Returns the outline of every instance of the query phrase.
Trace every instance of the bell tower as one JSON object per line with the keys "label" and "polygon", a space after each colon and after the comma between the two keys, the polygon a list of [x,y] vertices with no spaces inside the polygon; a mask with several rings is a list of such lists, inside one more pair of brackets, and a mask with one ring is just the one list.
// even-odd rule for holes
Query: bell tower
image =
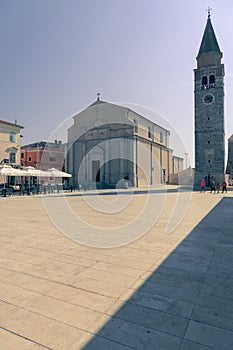
{"label": "bell tower", "polygon": [[224,66],[221,62],[222,56],[211,22],[210,9],[208,9],[208,17],[197,58],[197,67],[194,71],[195,88],[194,91],[195,117],[195,172],[194,189],[199,189],[201,179],[205,178],[209,184],[213,177],[217,181],[222,182],[224,178],[225,162],[225,142],[224,119]]}

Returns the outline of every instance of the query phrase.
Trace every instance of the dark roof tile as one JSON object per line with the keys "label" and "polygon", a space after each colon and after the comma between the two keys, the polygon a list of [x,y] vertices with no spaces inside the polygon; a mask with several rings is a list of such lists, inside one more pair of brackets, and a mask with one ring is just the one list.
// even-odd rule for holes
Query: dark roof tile
{"label": "dark roof tile", "polygon": [[207,22],[203,36],[198,55],[199,56],[204,53],[211,52],[216,52],[221,53],[216,37],[214,31],[211,21],[210,17],[208,17]]}

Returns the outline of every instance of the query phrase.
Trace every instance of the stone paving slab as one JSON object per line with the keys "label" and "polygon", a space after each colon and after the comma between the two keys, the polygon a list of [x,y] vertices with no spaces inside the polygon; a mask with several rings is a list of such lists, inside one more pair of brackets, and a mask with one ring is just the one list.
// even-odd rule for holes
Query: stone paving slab
{"label": "stone paving slab", "polygon": [[181,345],[180,350],[209,350],[213,349],[213,347],[201,345],[201,344],[195,342],[184,340],[183,341]]}
{"label": "stone paving slab", "polygon": [[[233,247],[232,218],[233,192],[226,195],[193,193],[190,198],[189,208],[174,232],[166,234],[165,229],[177,199],[176,190],[166,195],[165,205],[158,220],[150,230],[139,239],[125,246],[108,249],[103,249],[81,245],[64,236],[51,222],[45,210],[41,196],[0,198],[1,227],[0,234],[0,350],[40,350],[44,349],[57,350],[124,350],[128,349],[175,350],[183,350],[232,349],[233,339]],[[126,211],[110,216],[90,209],[80,195],[67,195],[67,200],[72,209],[87,219],[93,224],[115,226],[126,223],[139,213],[147,195],[143,191],[134,195]],[[113,192],[106,197],[109,203],[116,198]],[[51,196],[49,200],[52,204],[55,197]]]}
{"label": "stone paving slab", "polygon": [[124,320],[129,321],[138,325],[144,326],[153,329],[172,335],[182,338],[185,334],[187,323],[185,318],[180,317],[149,308],[127,302],[119,311],[117,314],[117,318]]}
{"label": "stone paving slab", "polygon": [[0,330],[1,349],[6,350],[15,350],[17,345],[17,348],[27,350],[45,350],[46,348],[42,346],[36,344],[31,341],[9,331],[2,328]]}
{"label": "stone paving slab", "polygon": [[217,327],[204,323],[194,321],[190,321],[185,337],[187,339],[198,342],[202,345],[209,346],[210,348],[217,349],[231,350],[232,349],[233,339],[233,332],[230,331],[223,328]]}

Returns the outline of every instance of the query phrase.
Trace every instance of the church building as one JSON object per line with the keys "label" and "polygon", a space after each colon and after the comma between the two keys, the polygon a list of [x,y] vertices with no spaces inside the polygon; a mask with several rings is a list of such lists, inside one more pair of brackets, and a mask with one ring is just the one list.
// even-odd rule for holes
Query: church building
{"label": "church building", "polygon": [[221,183],[225,177],[225,140],[224,117],[224,66],[221,61],[222,55],[212,24],[209,9],[207,21],[197,58],[197,67],[194,71],[195,81],[194,97],[195,105],[195,172],[194,189],[199,189],[201,180],[205,179],[209,186],[212,179]]}
{"label": "church building", "polygon": [[100,100],[98,95],[97,100],[81,112],[74,116],[74,124],[68,130],[67,171],[72,174],[72,179],[74,187],[89,188],[113,188],[123,186],[143,187],[154,186],[158,184],[169,183],[172,174],[177,173],[183,170],[183,158],[173,156],[173,151],[169,146],[170,131],[160,126],[133,110],[116,104],[110,103]]}

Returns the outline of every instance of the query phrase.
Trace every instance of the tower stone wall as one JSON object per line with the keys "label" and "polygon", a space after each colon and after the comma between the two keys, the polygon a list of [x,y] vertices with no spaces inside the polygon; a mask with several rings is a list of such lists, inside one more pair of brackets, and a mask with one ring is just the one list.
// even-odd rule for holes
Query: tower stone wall
{"label": "tower stone wall", "polygon": [[205,178],[208,185],[213,179],[217,182],[222,182],[225,177],[225,165],[224,161],[225,157],[225,142],[224,119],[224,66],[221,62],[222,54],[219,48],[211,22],[209,15],[197,59],[197,67],[194,71],[195,81],[194,97],[195,105],[195,172],[194,189],[199,189],[201,180]]}

